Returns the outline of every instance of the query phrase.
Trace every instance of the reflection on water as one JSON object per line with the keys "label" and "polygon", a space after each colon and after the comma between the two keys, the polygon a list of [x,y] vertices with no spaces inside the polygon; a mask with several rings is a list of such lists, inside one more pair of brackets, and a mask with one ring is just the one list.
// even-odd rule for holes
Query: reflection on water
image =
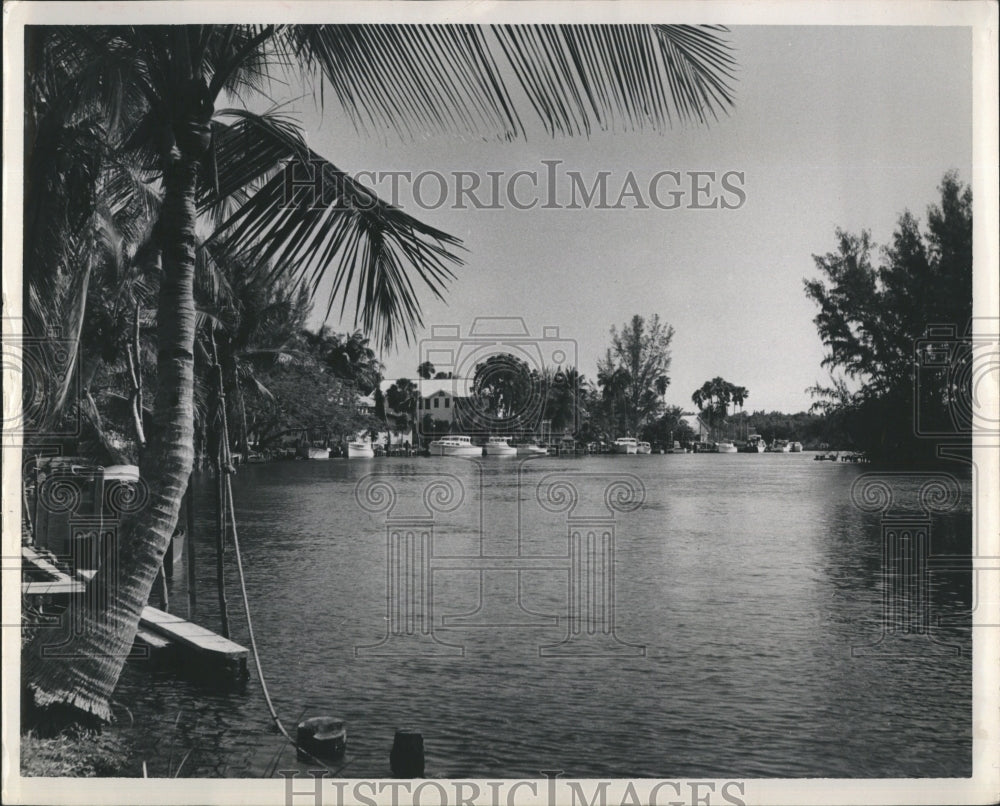
{"label": "reflection on water", "polygon": [[[394,728],[407,726],[424,733],[428,775],[453,777],[538,776],[541,769],[561,769],[576,777],[946,777],[971,775],[970,580],[968,570],[933,571],[917,605],[930,613],[931,635],[907,635],[902,655],[883,639],[884,578],[882,535],[884,513],[862,511],[851,499],[852,484],[865,468],[811,461],[811,455],[737,454],[468,461],[448,458],[278,463],[242,468],[235,482],[237,514],[256,632],[271,695],[286,724],[303,715],[336,714],[348,723],[350,777],[386,777]],[[191,749],[184,775],[254,776],[298,766],[271,724],[254,678],[243,692],[213,692],[132,666],[115,696],[134,715],[136,755],[161,776]],[[212,542],[211,479],[200,484],[199,622],[218,628]],[[970,551],[970,487],[961,476],[958,508],[931,519],[931,555],[966,554]],[[421,596],[434,607],[431,636],[441,655],[406,657],[379,643],[401,623],[419,633]],[[634,474],[645,490],[641,508],[611,513],[602,493],[614,474]],[[402,540],[394,566],[387,565],[386,515],[433,534],[433,544]],[[386,598],[407,558],[428,570],[429,587]],[[386,514],[381,500],[354,498],[359,479],[376,471],[391,488],[393,508]],[[231,568],[230,605],[235,640],[248,644]],[[604,654],[565,654],[575,628],[587,646],[602,645]],[[170,590],[175,611],[185,613],[185,583],[179,578]],[[429,481],[448,475],[452,491],[423,496]],[[537,488],[558,481],[552,473],[570,480],[546,498]],[[613,574],[603,570],[610,542],[614,551]],[[371,654],[355,648],[374,645],[389,654]],[[539,648],[556,646],[563,655],[547,656]],[[430,514],[434,528],[418,525]]]}

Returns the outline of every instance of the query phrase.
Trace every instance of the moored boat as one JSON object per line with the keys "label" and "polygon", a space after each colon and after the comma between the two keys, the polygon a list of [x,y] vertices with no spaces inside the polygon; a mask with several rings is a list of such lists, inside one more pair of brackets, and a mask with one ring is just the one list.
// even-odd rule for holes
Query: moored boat
{"label": "moored boat", "polygon": [[801,442],[794,441],[788,444],[788,451],[794,453],[803,452],[803,447]]}
{"label": "moored boat", "polygon": [[537,455],[548,455],[548,447],[538,442],[534,442],[516,446],[517,455],[539,456]]}
{"label": "moored boat", "polygon": [[627,437],[619,437],[613,444],[612,449],[613,453],[620,454],[636,454],[638,451],[638,442],[635,438]]}
{"label": "moored boat", "polygon": [[489,438],[485,446],[485,452],[487,456],[516,456],[518,452],[518,448],[511,446],[506,438],[493,436]]}
{"label": "moored boat", "polygon": [[374,458],[375,451],[371,441],[367,440],[355,440],[347,442],[347,458]]}
{"label": "moored boat", "polygon": [[325,447],[306,446],[298,446],[297,452],[298,456],[305,459],[322,460],[329,459],[330,455],[330,449]]}
{"label": "moored boat", "polygon": [[636,453],[645,455],[646,454],[651,454],[651,446],[649,442],[641,441],[637,443],[637,448]]}
{"label": "moored boat", "polygon": [[744,443],[738,450],[745,453],[763,453],[765,449],[765,443],[763,437],[758,434],[754,433],[749,435]]}
{"label": "moored boat", "polygon": [[476,457],[482,456],[483,450],[481,446],[472,444],[470,436],[449,436],[429,442],[429,451],[431,455],[443,456]]}
{"label": "moored boat", "polygon": [[716,446],[716,452],[721,453],[737,453],[738,451],[737,446],[733,442],[726,440],[718,442]]}

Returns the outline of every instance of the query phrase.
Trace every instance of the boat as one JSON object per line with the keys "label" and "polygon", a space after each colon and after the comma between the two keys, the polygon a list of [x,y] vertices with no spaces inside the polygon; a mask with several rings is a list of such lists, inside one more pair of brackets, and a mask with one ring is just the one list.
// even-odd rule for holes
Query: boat
{"label": "boat", "polygon": [[772,452],[785,453],[790,452],[790,443],[786,440],[776,439],[772,441],[771,445],[767,447],[766,452]]}
{"label": "boat", "polygon": [[431,455],[443,456],[476,457],[482,456],[483,450],[481,446],[472,444],[470,436],[450,436],[431,441],[429,445],[429,451]]}
{"label": "boat", "polygon": [[649,442],[641,441],[637,443],[637,448],[636,453],[646,455],[651,453],[651,446]]}
{"label": "boat", "polygon": [[796,453],[802,452],[803,448],[802,443],[797,441],[792,441],[794,442],[789,443],[788,448],[789,452]]}
{"label": "boat", "polygon": [[814,461],[831,461],[836,462],[839,457],[839,452],[833,451],[824,454],[822,453],[818,454],[814,457]]}
{"label": "boat", "polygon": [[726,440],[718,442],[716,448],[716,452],[721,453],[737,453],[738,451],[737,446],[733,442]]}
{"label": "boat", "polygon": [[548,450],[547,446],[537,442],[530,443],[516,446],[517,455],[548,455]]}
{"label": "boat", "polygon": [[359,440],[348,441],[347,446],[347,458],[374,458],[375,452],[373,445],[369,439]]}
{"label": "boat", "polygon": [[755,433],[753,433],[748,435],[747,439],[739,449],[739,452],[750,453],[764,453],[766,445],[762,436]]}
{"label": "boat", "polygon": [[485,446],[485,452],[487,456],[515,456],[518,452],[518,448],[511,446],[506,438],[494,436],[489,438]]}
{"label": "boat", "polygon": [[330,449],[325,447],[305,446],[299,446],[297,449],[297,455],[304,459],[322,460],[330,458]]}
{"label": "boat", "polygon": [[620,454],[636,454],[638,451],[638,442],[635,438],[627,437],[619,437],[613,444],[612,449],[613,453]]}

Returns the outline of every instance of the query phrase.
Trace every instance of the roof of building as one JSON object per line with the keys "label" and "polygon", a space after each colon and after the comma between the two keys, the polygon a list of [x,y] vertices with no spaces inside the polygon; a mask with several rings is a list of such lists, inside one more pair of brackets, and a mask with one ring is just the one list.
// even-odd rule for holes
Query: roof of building
{"label": "roof of building", "polygon": [[[440,379],[411,379],[416,386],[421,397],[430,397],[442,393],[448,394],[454,397],[471,397],[472,380],[462,378]],[[381,382],[380,388],[384,393],[395,384],[397,379],[386,379]]]}

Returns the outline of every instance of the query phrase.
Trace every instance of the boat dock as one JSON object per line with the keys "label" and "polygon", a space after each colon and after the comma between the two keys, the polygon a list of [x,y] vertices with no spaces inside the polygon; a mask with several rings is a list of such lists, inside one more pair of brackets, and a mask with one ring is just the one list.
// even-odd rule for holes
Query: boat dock
{"label": "boat dock", "polygon": [[185,666],[195,660],[201,670],[231,675],[235,678],[244,678],[248,675],[247,667],[248,649],[204,627],[148,605],[143,609],[140,621],[140,631],[144,634],[138,637],[154,650],[169,650],[185,660]]}
{"label": "boat dock", "polygon": [[[244,680],[248,673],[248,649],[202,626],[175,615],[147,605],[143,610],[136,638],[136,646],[140,648],[139,657],[155,657],[176,662],[177,668],[190,675],[201,676],[209,675]],[[71,575],[29,546],[22,546],[22,597],[42,598],[45,603],[62,607],[68,606],[74,596],[82,595],[86,591],[87,578],[95,573]]]}

